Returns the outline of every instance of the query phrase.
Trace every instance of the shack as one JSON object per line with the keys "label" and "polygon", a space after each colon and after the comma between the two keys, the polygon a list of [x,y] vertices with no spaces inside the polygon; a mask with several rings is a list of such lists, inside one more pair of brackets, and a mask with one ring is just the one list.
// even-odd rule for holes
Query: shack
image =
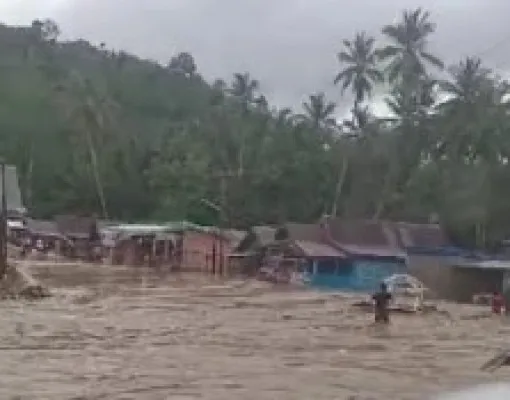
{"label": "shack", "polygon": [[37,248],[36,244],[41,243],[41,250],[44,252],[52,251],[58,254],[64,253],[71,245],[68,239],[58,231],[57,225],[54,221],[48,220],[40,220],[29,218],[26,219],[26,234],[30,240],[31,246]]}
{"label": "shack", "polygon": [[65,215],[60,215],[55,217],[55,222],[59,233],[66,237],[71,245],[69,249],[63,254],[69,257],[89,261],[98,260],[100,254],[95,250],[101,246],[100,240],[100,236],[96,218],[87,216]]}
{"label": "shack", "polygon": [[346,254],[325,242],[320,225],[316,224],[305,224],[287,223],[276,230],[273,241],[263,247],[262,266],[260,272],[261,277],[278,283],[282,282],[289,283],[298,281],[316,286],[323,286],[340,273],[339,269],[346,259]]}
{"label": "shack", "polygon": [[238,248],[246,233],[242,231],[227,229],[221,229],[214,227],[207,227],[195,225],[188,225],[183,234],[183,242],[182,247],[183,255],[181,269],[187,271],[197,271],[217,275],[230,275],[231,271],[229,261],[236,248]]}
{"label": "shack", "polygon": [[[440,274],[442,284],[431,289],[440,297],[444,299],[464,303],[472,303],[474,295],[485,294],[490,294],[496,292],[500,292],[504,294],[508,301],[510,301],[510,261],[494,260],[477,261],[458,258],[455,263],[451,258],[451,265],[443,265],[441,269]],[[439,287],[440,293],[436,292]]]}
{"label": "shack", "polygon": [[267,246],[274,242],[277,228],[268,226],[252,226],[244,235],[244,236],[233,249],[229,256],[228,263],[230,272],[234,275],[255,276],[261,267],[263,262],[264,250]]}
{"label": "shack", "polygon": [[172,266],[176,263],[173,258],[177,246],[178,236],[173,226],[150,224],[121,224],[107,227],[101,230],[102,245],[106,253],[107,262],[112,265],[151,266],[161,266],[165,265]]}

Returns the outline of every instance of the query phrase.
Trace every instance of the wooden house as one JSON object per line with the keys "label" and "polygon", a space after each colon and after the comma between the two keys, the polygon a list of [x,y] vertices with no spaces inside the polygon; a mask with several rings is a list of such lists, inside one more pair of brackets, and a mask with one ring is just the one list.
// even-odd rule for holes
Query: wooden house
{"label": "wooden house", "polygon": [[106,227],[101,230],[102,243],[108,264],[119,265],[144,266],[174,266],[176,262],[174,258],[178,244],[179,236],[174,227],[167,225],[143,224],[120,224]]}
{"label": "wooden house", "polygon": [[66,215],[60,215],[54,218],[59,233],[66,237],[72,245],[66,255],[70,257],[89,261],[93,261],[98,253],[94,250],[101,245],[100,235],[96,218],[84,216]]}
{"label": "wooden house", "polygon": [[229,275],[231,265],[229,261],[235,250],[243,240],[246,233],[242,231],[227,229],[221,229],[214,227],[191,226],[183,232],[182,245],[182,258],[181,269],[184,271],[196,271],[218,275]]}

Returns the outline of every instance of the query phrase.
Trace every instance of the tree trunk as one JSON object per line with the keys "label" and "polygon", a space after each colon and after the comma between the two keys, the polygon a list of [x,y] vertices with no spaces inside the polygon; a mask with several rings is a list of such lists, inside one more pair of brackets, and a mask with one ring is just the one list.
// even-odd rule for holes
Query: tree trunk
{"label": "tree trunk", "polygon": [[30,144],[29,158],[25,180],[25,205],[27,208],[31,205],[32,199],[32,182],[33,178],[34,156],[34,146],[33,141]]}
{"label": "tree trunk", "polygon": [[96,188],[102,210],[103,218],[108,219],[108,216],[104,191],[101,179],[98,168],[97,154],[94,145],[91,134],[89,129],[85,129],[85,133],[89,150],[90,160]]}
{"label": "tree trunk", "polygon": [[336,217],[338,209],[338,202],[342,192],[349,165],[349,161],[348,157],[344,157],[342,164],[342,168],[338,177],[337,184],[335,189],[335,193],[331,213],[331,217]]}

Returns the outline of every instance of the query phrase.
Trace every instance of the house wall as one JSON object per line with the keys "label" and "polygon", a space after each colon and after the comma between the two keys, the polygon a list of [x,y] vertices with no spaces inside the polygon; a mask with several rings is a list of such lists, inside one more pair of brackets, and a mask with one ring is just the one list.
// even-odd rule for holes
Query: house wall
{"label": "house wall", "polygon": [[409,273],[414,276],[422,282],[430,289],[434,297],[446,300],[461,302],[471,302],[474,294],[488,292],[501,291],[503,283],[503,272],[500,270],[481,268],[460,268],[455,266],[463,264],[464,260],[462,258],[453,256],[437,256],[411,255],[408,262],[409,268]]}
{"label": "house wall", "polygon": [[[209,273],[213,272],[213,265],[217,266],[215,267],[217,272],[221,265],[220,258],[220,238],[215,235],[203,232],[189,231],[184,233],[183,237],[182,260],[181,269],[185,271],[196,271]],[[224,269],[227,269],[228,263],[228,254],[233,250],[231,245],[227,240],[223,240]],[[213,263],[213,256],[215,256],[215,262]],[[216,251],[213,250],[216,245]]]}
{"label": "house wall", "polygon": [[458,257],[425,255],[408,255],[408,264],[409,274],[420,280],[424,285],[430,289],[434,297],[449,300],[454,300],[455,295],[452,291],[455,279],[453,265],[459,264],[460,260]]}
{"label": "house wall", "polygon": [[330,265],[334,261],[316,260],[313,263],[313,272],[310,277],[310,285],[314,287],[320,287],[341,290],[345,290],[367,292],[371,292],[378,289],[382,281],[393,274],[406,272],[406,267],[404,262],[375,259],[353,259],[349,260],[338,260],[336,269],[332,270]]}

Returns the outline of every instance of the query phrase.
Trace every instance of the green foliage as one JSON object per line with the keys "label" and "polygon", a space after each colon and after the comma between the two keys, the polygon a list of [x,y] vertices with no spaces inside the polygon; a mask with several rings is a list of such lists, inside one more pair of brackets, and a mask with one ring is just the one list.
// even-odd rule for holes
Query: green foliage
{"label": "green foliage", "polygon": [[[234,74],[230,83],[218,80],[211,84],[204,81],[191,53],[179,52],[164,67],[123,52],[109,51],[104,44],[96,48],[85,41],[60,42],[58,25],[51,21],[35,21],[31,26],[19,28],[0,26],[1,73],[0,78],[0,144],[3,157],[18,166],[25,201],[34,216],[46,216],[66,212],[95,212],[111,218],[127,220],[189,220],[204,224],[226,224],[239,227],[284,221],[311,222],[325,213],[360,218],[393,218],[420,222],[439,217],[459,243],[482,247],[491,245],[510,234],[510,120],[507,100],[508,86],[477,58],[467,58],[449,69],[450,77],[446,82],[433,76],[444,64],[428,51],[427,44],[436,29],[427,12],[420,9],[405,11],[397,23],[382,28],[386,46],[379,47],[375,39],[362,32],[339,45],[339,70],[333,82],[354,95],[352,118],[340,124],[334,117],[338,108],[321,93],[311,94],[300,111],[273,108],[260,91],[260,83],[246,72]],[[383,120],[372,115],[367,100],[387,88],[385,99],[393,115]]]}

